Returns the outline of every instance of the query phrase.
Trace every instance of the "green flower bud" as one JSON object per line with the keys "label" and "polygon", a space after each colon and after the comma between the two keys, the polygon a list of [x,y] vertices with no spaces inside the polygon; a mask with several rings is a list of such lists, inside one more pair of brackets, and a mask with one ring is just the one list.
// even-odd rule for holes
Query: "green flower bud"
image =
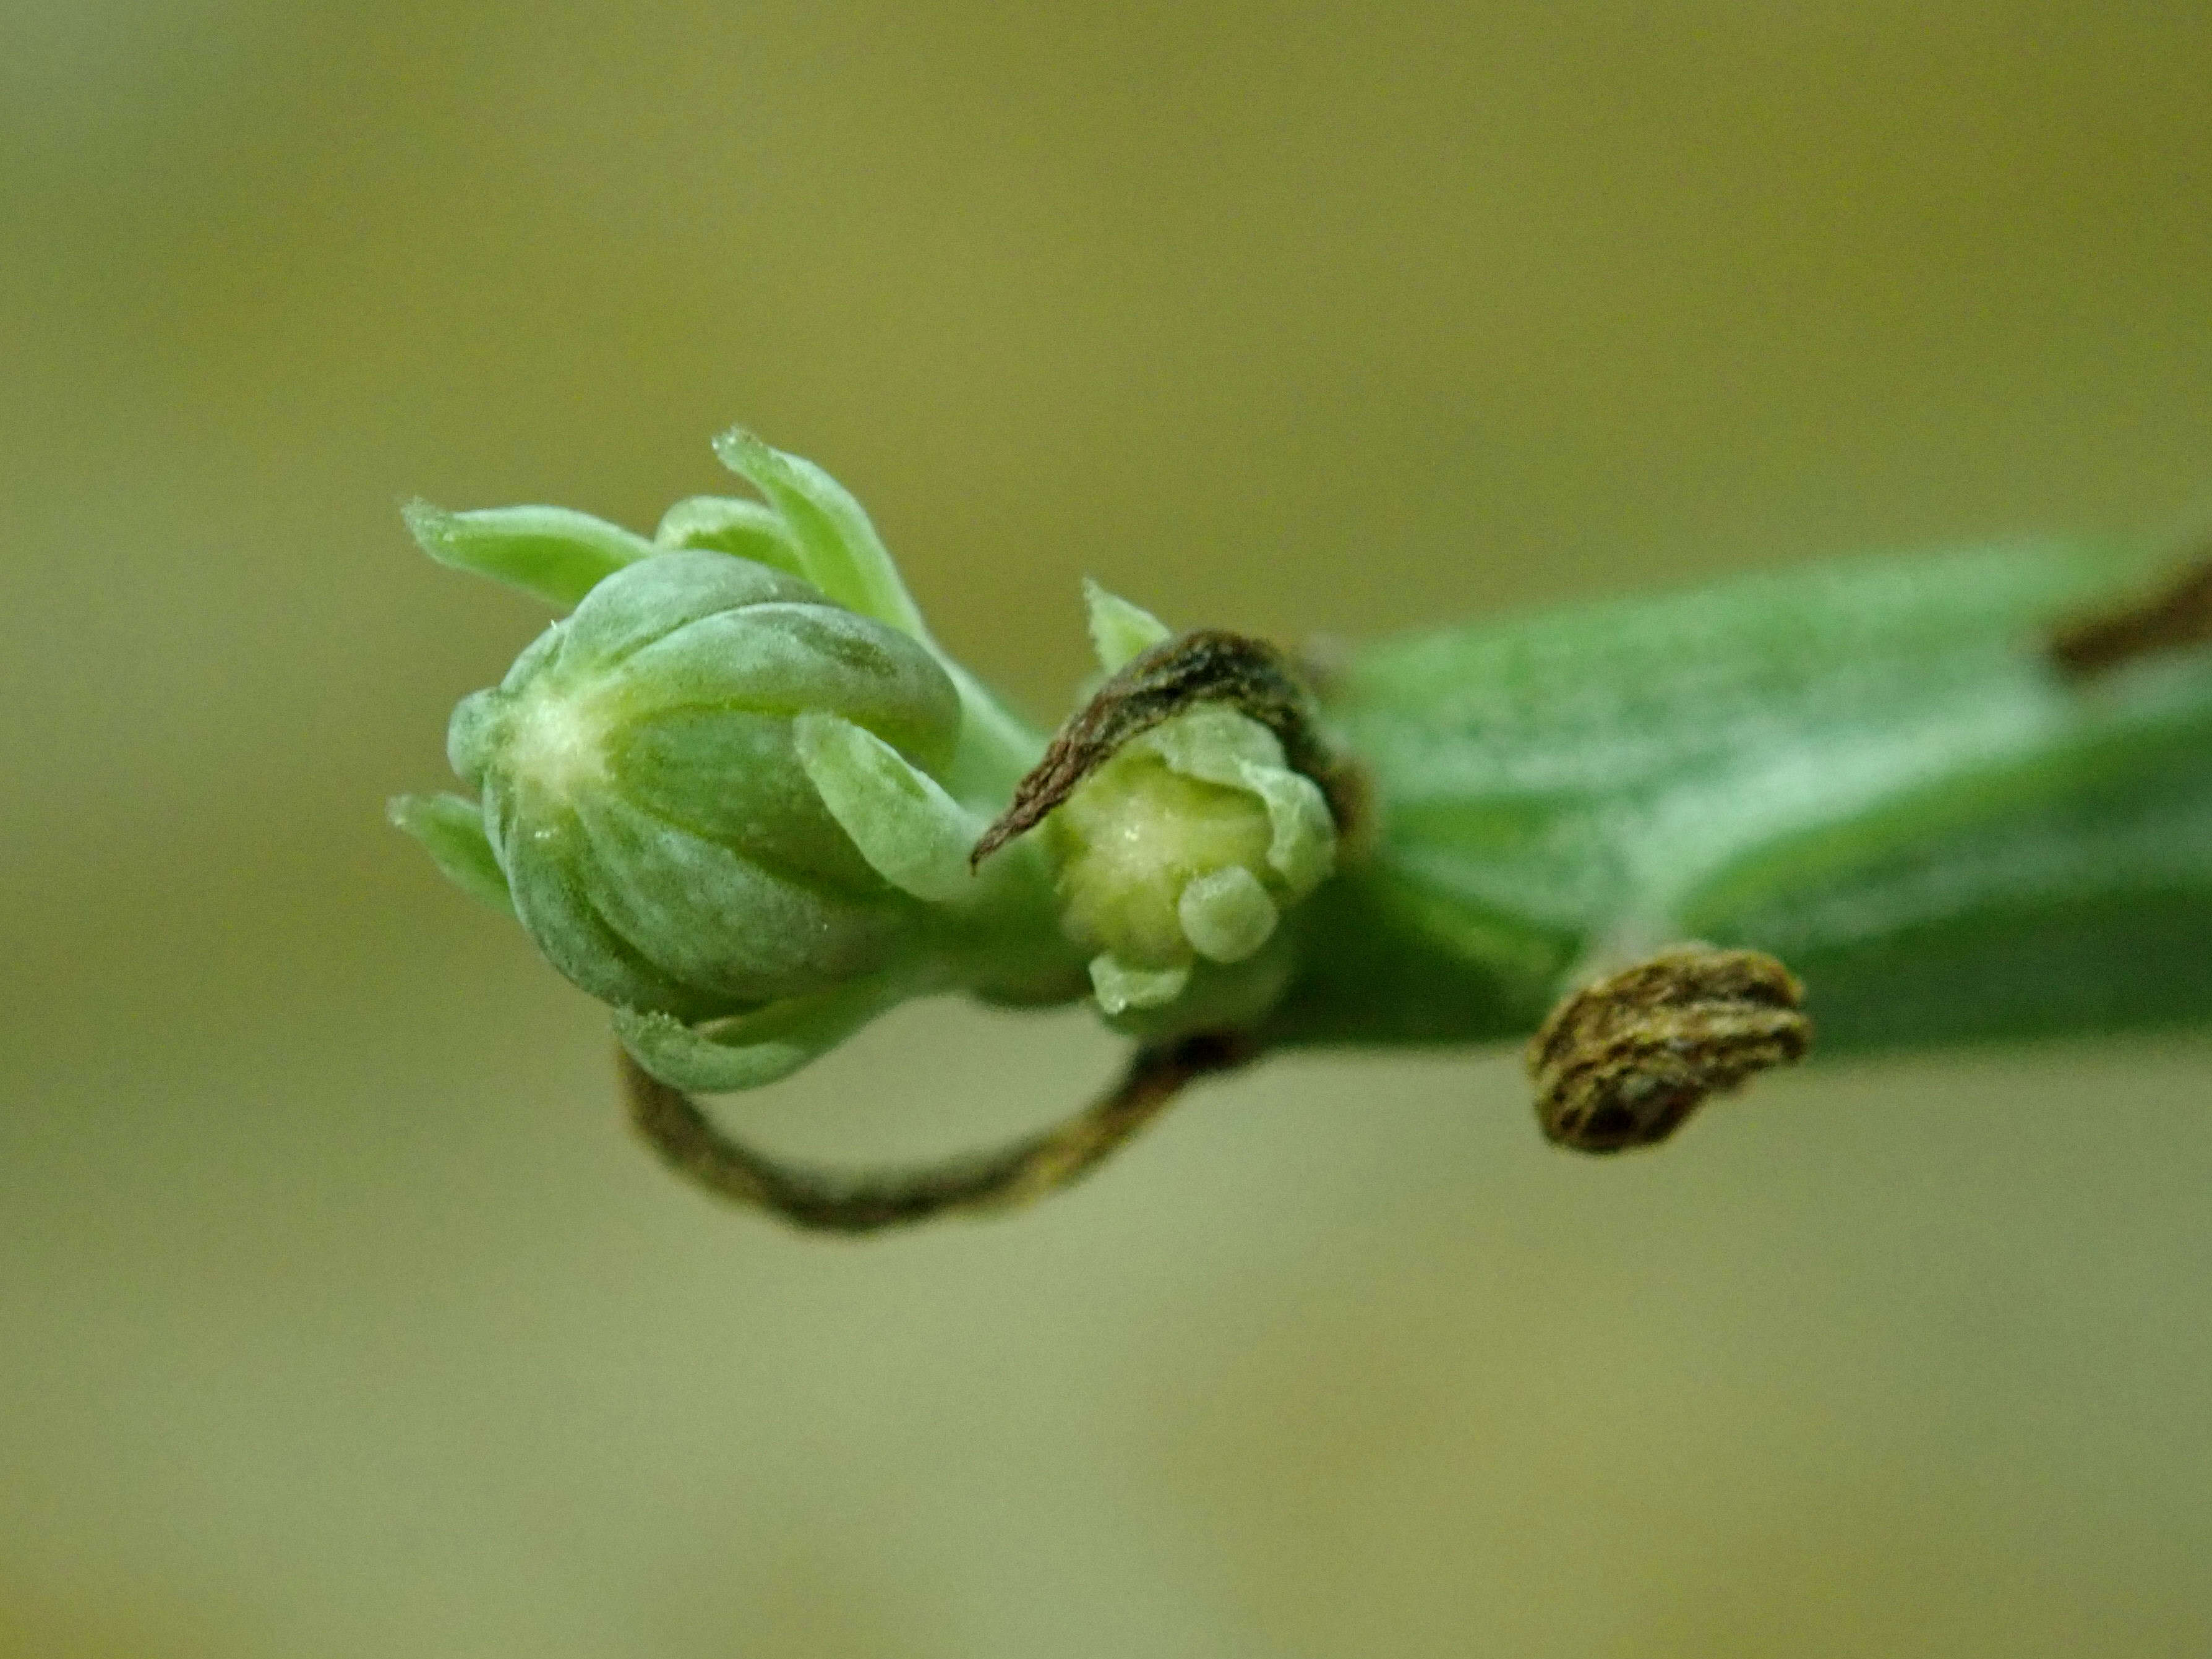
{"label": "green flower bud", "polygon": [[1048,865],[1039,848],[1014,848],[978,874],[968,855],[988,820],[1042,750],[1042,740],[936,645],[865,511],[826,471],[734,430],[714,447],[762,499],[694,496],[671,507],[651,539],[569,508],[533,506],[450,514],[418,501],[406,510],[410,527],[431,556],[575,610],[525,650],[500,685],[463,701],[448,731],[451,762],[480,796],[400,796],[389,812],[458,885],[519,919],[545,956],[573,981],[614,1006],[617,1034],[649,1072],[677,1087],[705,1091],[753,1087],[789,1073],[903,998],[951,987],[1018,1006],[1065,1001],[1081,993],[1082,964],[1057,927]]}
{"label": "green flower bud", "polygon": [[908,634],[832,604],[800,578],[716,550],[662,552],[614,570],[523,654],[501,686],[466,698],[452,720],[448,748],[455,771],[478,790],[489,841],[522,923],[546,957],[574,982],[610,1003],[689,1021],[745,1012],[773,1001],[814,995],[894,967],[916,949],[915,901],[881,875],[842,827],[796,749],[793,722],[804,714],[830,717],[924,774],[949,762],[961,726],[960,694],[933,654]]}

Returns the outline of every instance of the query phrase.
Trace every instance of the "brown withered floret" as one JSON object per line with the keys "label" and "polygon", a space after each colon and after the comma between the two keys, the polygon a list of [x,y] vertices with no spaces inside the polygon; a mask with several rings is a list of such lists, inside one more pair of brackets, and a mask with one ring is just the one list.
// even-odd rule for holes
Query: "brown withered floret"
{"label": "brown withered floret", "polygon": [[1802,1012],[1803,987],[1777,959],[1759,952],[1691,944],[1677,946],[1571,994],[1553,1010],[1528,1046],[1528,1066],[1537,1090],[1536,1110],[1545,1135],[1553,1142],[1589,1152],[1608,1152],[1663,1141],[1708,1097],[1734,1089],[1757,1073],[1802,1059],[1810,1047],[1813,1026]]}

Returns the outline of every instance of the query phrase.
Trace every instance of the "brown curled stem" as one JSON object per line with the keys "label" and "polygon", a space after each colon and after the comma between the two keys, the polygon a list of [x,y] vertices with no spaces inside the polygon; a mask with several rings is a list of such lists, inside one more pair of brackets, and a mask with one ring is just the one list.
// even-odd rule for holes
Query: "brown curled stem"
{"label": "brown curled stem", "polygon": [[1206,629],[1179,635],[1140,654],[1106,681],[1082,709],[1059,730],[1039,764],[1018,782],[1007,810],[988,827],[970,853],[970,867],[1040,822],[1123,744],[1169,719],[1208,702],[1226,703],[1271,729],[1283,744],[1287,764],[1321,785],[1342,830],[1347,829],[1350,779],[1337,764],[1320,734],[1310,694],[1288,654],[1267,641],[1224,630]]}
{"label": "brown curled stem", "polygon": [[1242,1065],[1254,1054],[1248,1039],[1231,1034],[1206,1034],[1136,1053],[1120,1082],[1092,1106],[1051,1130],[1007,1146],[939,1165],[901,1170],[843,1172],[787,1163],[747,1146],[716,1126],[689,1095],[651,1076],[624,1050],[619,1055],[629,1120],[650,1146],[671,1167],[718,1195],[768,1212],[801,1229],[859,1235],[948,1215],[994,1213],[1021,1206],[1075,1182],[1156,1119],[1191,1081]]}
{"label": "brown curled stem", "polygon": [[2062,672],[2076,678],[2086,678],[2148,655],[2212,643],[2212,555],[2191,564],[2138,605],[2064,625],[2056,631],[2047,645],[2051,660]]}

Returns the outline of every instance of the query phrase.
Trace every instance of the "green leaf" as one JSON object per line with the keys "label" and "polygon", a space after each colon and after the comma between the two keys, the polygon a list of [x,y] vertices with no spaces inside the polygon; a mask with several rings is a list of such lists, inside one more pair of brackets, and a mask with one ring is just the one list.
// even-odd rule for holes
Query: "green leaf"
{"label": "green leaf", "polygon": [[616,570],[655,553],[655,544],[623,528],[580,512],[550,506],[525,506],[451,513],[417,499],[402,507],[408,527],[423,550],[440,563],[490,577],[562,608],[573,607],[601,580]]}

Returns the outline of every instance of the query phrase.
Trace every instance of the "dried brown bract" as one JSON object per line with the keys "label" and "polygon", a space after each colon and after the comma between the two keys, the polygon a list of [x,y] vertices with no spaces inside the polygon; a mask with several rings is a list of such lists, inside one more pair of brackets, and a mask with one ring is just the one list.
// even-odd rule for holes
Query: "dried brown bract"
{"label": "dried brown bract", "polygon": [[1320,786],[1342,833],[1354,798],[1350,776],[1340,768],[1319,734],[1311,696],[1291,659],[1267,641],[1221,629],[1204,629],[1176,636],[1146,651],[1114,674],[1054,737],[1041,763],[1018,783],[1008,809],[988,829],[969,855],[971,866],[1040,822],[1124,744],[1175,716],[1205,703],[1224,703],[1268,728],[1282,743],[1287,764]]}
{"label": "dried brown bract", "polygon": [[1548,1139],[1583,1151],[1603,1153],[1666,1139],[1708,1097],[1733,1089],[1759,1072],[1801,1060],[1810,1047],[1812,1025],[1802,1011],[1803,988],[1781,963],[1762,952],[1681,945],[1568,996],[1549,1015],[1527,1051],[1540,1121]]}

